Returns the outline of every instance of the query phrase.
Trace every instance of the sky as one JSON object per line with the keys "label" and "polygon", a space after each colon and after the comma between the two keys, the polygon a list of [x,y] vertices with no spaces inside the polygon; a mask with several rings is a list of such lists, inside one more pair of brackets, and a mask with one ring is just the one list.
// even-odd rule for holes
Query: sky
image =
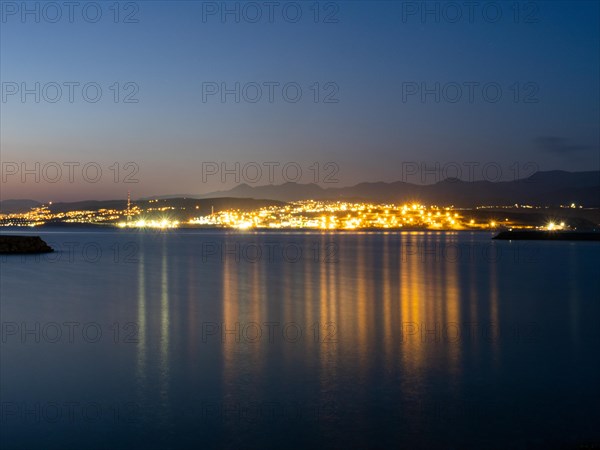
{"label": "sky", "polygon": [[595,1],[483,2],[342,1],[338,2],[204,2],[198,1],[80,2],[75,6],[59,2],[2,2],[0,21],[0,158],[2,165],[0,199],[29,198],[44,202],[124,198],[130,190],[134,199],[163,194],[200,194],[230,188],[240,182],[255,185],[289,182],[317,182],[325,187],[347,186],[366,181],[402,181],[430,184],[451,175],[466,179],[510,180],[527,176],[538,170],[598,171],[600,163],[600,3]]}

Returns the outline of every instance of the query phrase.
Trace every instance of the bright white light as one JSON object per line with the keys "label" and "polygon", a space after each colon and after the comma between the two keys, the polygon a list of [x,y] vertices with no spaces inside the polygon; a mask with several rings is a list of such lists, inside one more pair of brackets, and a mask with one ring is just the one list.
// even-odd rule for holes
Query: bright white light
{"label": "bright white light", "polygon": [[243,230],[251,228],[253,224],[249,221],[243,221],[245,222],[241,222],[235,226],[238,227],[236,228]]}

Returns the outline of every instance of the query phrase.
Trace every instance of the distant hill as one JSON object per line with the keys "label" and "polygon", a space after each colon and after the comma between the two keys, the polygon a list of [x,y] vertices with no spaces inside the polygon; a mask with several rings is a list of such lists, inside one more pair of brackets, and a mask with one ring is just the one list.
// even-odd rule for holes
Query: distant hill
{"label": "distant hill", "polygon": [[215,197],[266,198],[282,201],[292,201],[304,199],[327,200],[359,200],[396,203],[419,201],[427,204],[452,205],[459,207],[473,207],[483,205],[494,205],[531,204],[552,206],[574,203],[592,207],[600,207],[600,171],[581,172],[549,171],[538,172],[527,178],[513,181],[503,182],[476,181],[470,182],[454,179],[447,179],[431,185],[419,185],[402,182],[367,182],[348,187],[336,188],[337,187],[323,188],[315,184],[286,183],[279,185],[250,186],[246,184],[242,184],[230,190],[213,192],[196,198]]}
{"label": "distant hill", "polygon": [[[476,181],[470,182],[454,179],[447,179],[431,185],[419,185],[403,182],[364,182],[348,187],[332,187],[324,188],[315,184],[286,183],[277,185],[251,186],[243,183],[231,189],[193,196],[179,196],[167,195],[138,200],[133,203],[143,208],[162,205],[179,209],[199,207],[198,213],[209,214],[212,206],[217,211],[225,209],[252,209],[284,202],[310,199],[321,200],[365,201],[391,203],[420,202],[426,204],[449,205],[465,208],[487,205],[503,205],[524,204],[556,206],[574,203],[588,207],[600,207],[600,171],[578,172],[548,171],[536,173],[525,179],[503,182]],[[55,203],[49,208],[54,212],[73,210],[123,209],[126,205],[126,200],[88,201],[65,203]],[[0,212],[23,212],[41,204],[33,200],[5,200],[0,203]],[[150,203],[158,198],[158,205]]]}
{"label": "distant hill", "polygon": [[197,197],[200,198],[233,197],[242,198],[267,198],[280,201],[294,201],[308,199],[323,198],[326,194],[326,190],[315,184],[301,184],[290,182],[278,185],[252,186],[245,184],[241,184],[230,190],[224,191],[219,191]]}
{"label": "distant hill", "polygon": [[[174,198],[151,200],[140,200],[132,201],[132,204],[144,210],[155,209],[154,213],[151,211],[145,214],[146,217],[166,215],[178,220],[188,220],[193,217],[210,214],[213,209],[217,212],[223,210],[235,209],[247,211],[274,205],[281,205],[285,204],[279,201],[247,198],[224,198],[197,199],[187,198]],[[107,201],[90,201],[55,203],[48,207],[52,213],[56,213],[77,210],[97,211],[101,209],[113,209],[122,210],[126,208],[127,200],[109,200]]]}
{"label": "distant hill", "polygon": [[15,213],[23,213],[29,211],[30,209],[41,205],[42,204],[34,200],[26,199],[14,199],[8,200],[0,201],[0,213],[6,214]]}
{"label": "distant hill", "polygon": [[102,209],[122,209],[126,208],[127,202],[126,200],[103,200],[99,201],[93,200],[85,200],[87,201],[69,202],[58,202],[48,206],[48,209],[53,213],[66,212],[76,210],[83,210],[96,211]]}

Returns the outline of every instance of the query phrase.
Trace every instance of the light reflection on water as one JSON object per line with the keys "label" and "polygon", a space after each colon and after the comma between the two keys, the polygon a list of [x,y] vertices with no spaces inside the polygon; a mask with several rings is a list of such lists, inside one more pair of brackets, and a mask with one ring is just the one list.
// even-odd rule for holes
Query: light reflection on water
{"label": "light reflection on water", "polygon": [[[0,382],[2,401],[9,405],[75,401],[135,405],[109,424],[112,434],[103,434],[107,421],[41,421],[33,424],[21,417],[2,427],[2,448],[17,448],[16,442],[48,448],[76,448],[80,438],[87,448],[104,448],[118,442],[128,448],[184,448],[188,446],[223,447],[331,446],[368,447],[375,443],[413,448],[518,447],[545,446],[548,442],[585,443],[600,438],[594,426],[597,413],[599,364],[595,358],[600,342],[597,324],[600,283],[597,244],[491,242],[488,234],[469,233],[337,234],[254,234],[178,232],[165,234],[111,233],[49,233],[42,236],[65,254],[64,242],[95,243],[104,250],[100,259],[92,262],[77,254],[71,259],[4,258],[1,268],[2,323],[94,322],[100,324],[108,337],[95,345],[78,338],[75,343],[24,342],[17,336],[3,336]],[[300,259],[265,256],[270,245],[290,246],[303,252]],[[115,257],[113,247],[135,243],[135,258]],[[135,323],[137,343],[123,343],[124,325]],[[239,248],[250,245],[263,250],[262,258],[245,255]],[[115,342],[108,326],[120,323],[120,341]],[[567,423],[559,418],[566,408],[575,418]],[[460,257],[446,250],[463,249]],[[215,246],[226,251],[212,255]]]}

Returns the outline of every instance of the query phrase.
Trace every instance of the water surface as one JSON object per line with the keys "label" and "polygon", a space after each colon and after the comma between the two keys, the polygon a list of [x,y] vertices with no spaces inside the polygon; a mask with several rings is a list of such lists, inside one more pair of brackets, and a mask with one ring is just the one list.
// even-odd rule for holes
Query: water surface
{"label": "water surface", "polygon": [[490,241],[490,233],[388,233],[336,234],[324,233],[243,234],[218,232],[43,231],[39,234],[59,251],[51,255],[2,257],[0,261],[2,341],[0,360],[1,448],[88,449],[249,448],[541,448],[599,444],[600,364],[600,272],[598,243]]}

